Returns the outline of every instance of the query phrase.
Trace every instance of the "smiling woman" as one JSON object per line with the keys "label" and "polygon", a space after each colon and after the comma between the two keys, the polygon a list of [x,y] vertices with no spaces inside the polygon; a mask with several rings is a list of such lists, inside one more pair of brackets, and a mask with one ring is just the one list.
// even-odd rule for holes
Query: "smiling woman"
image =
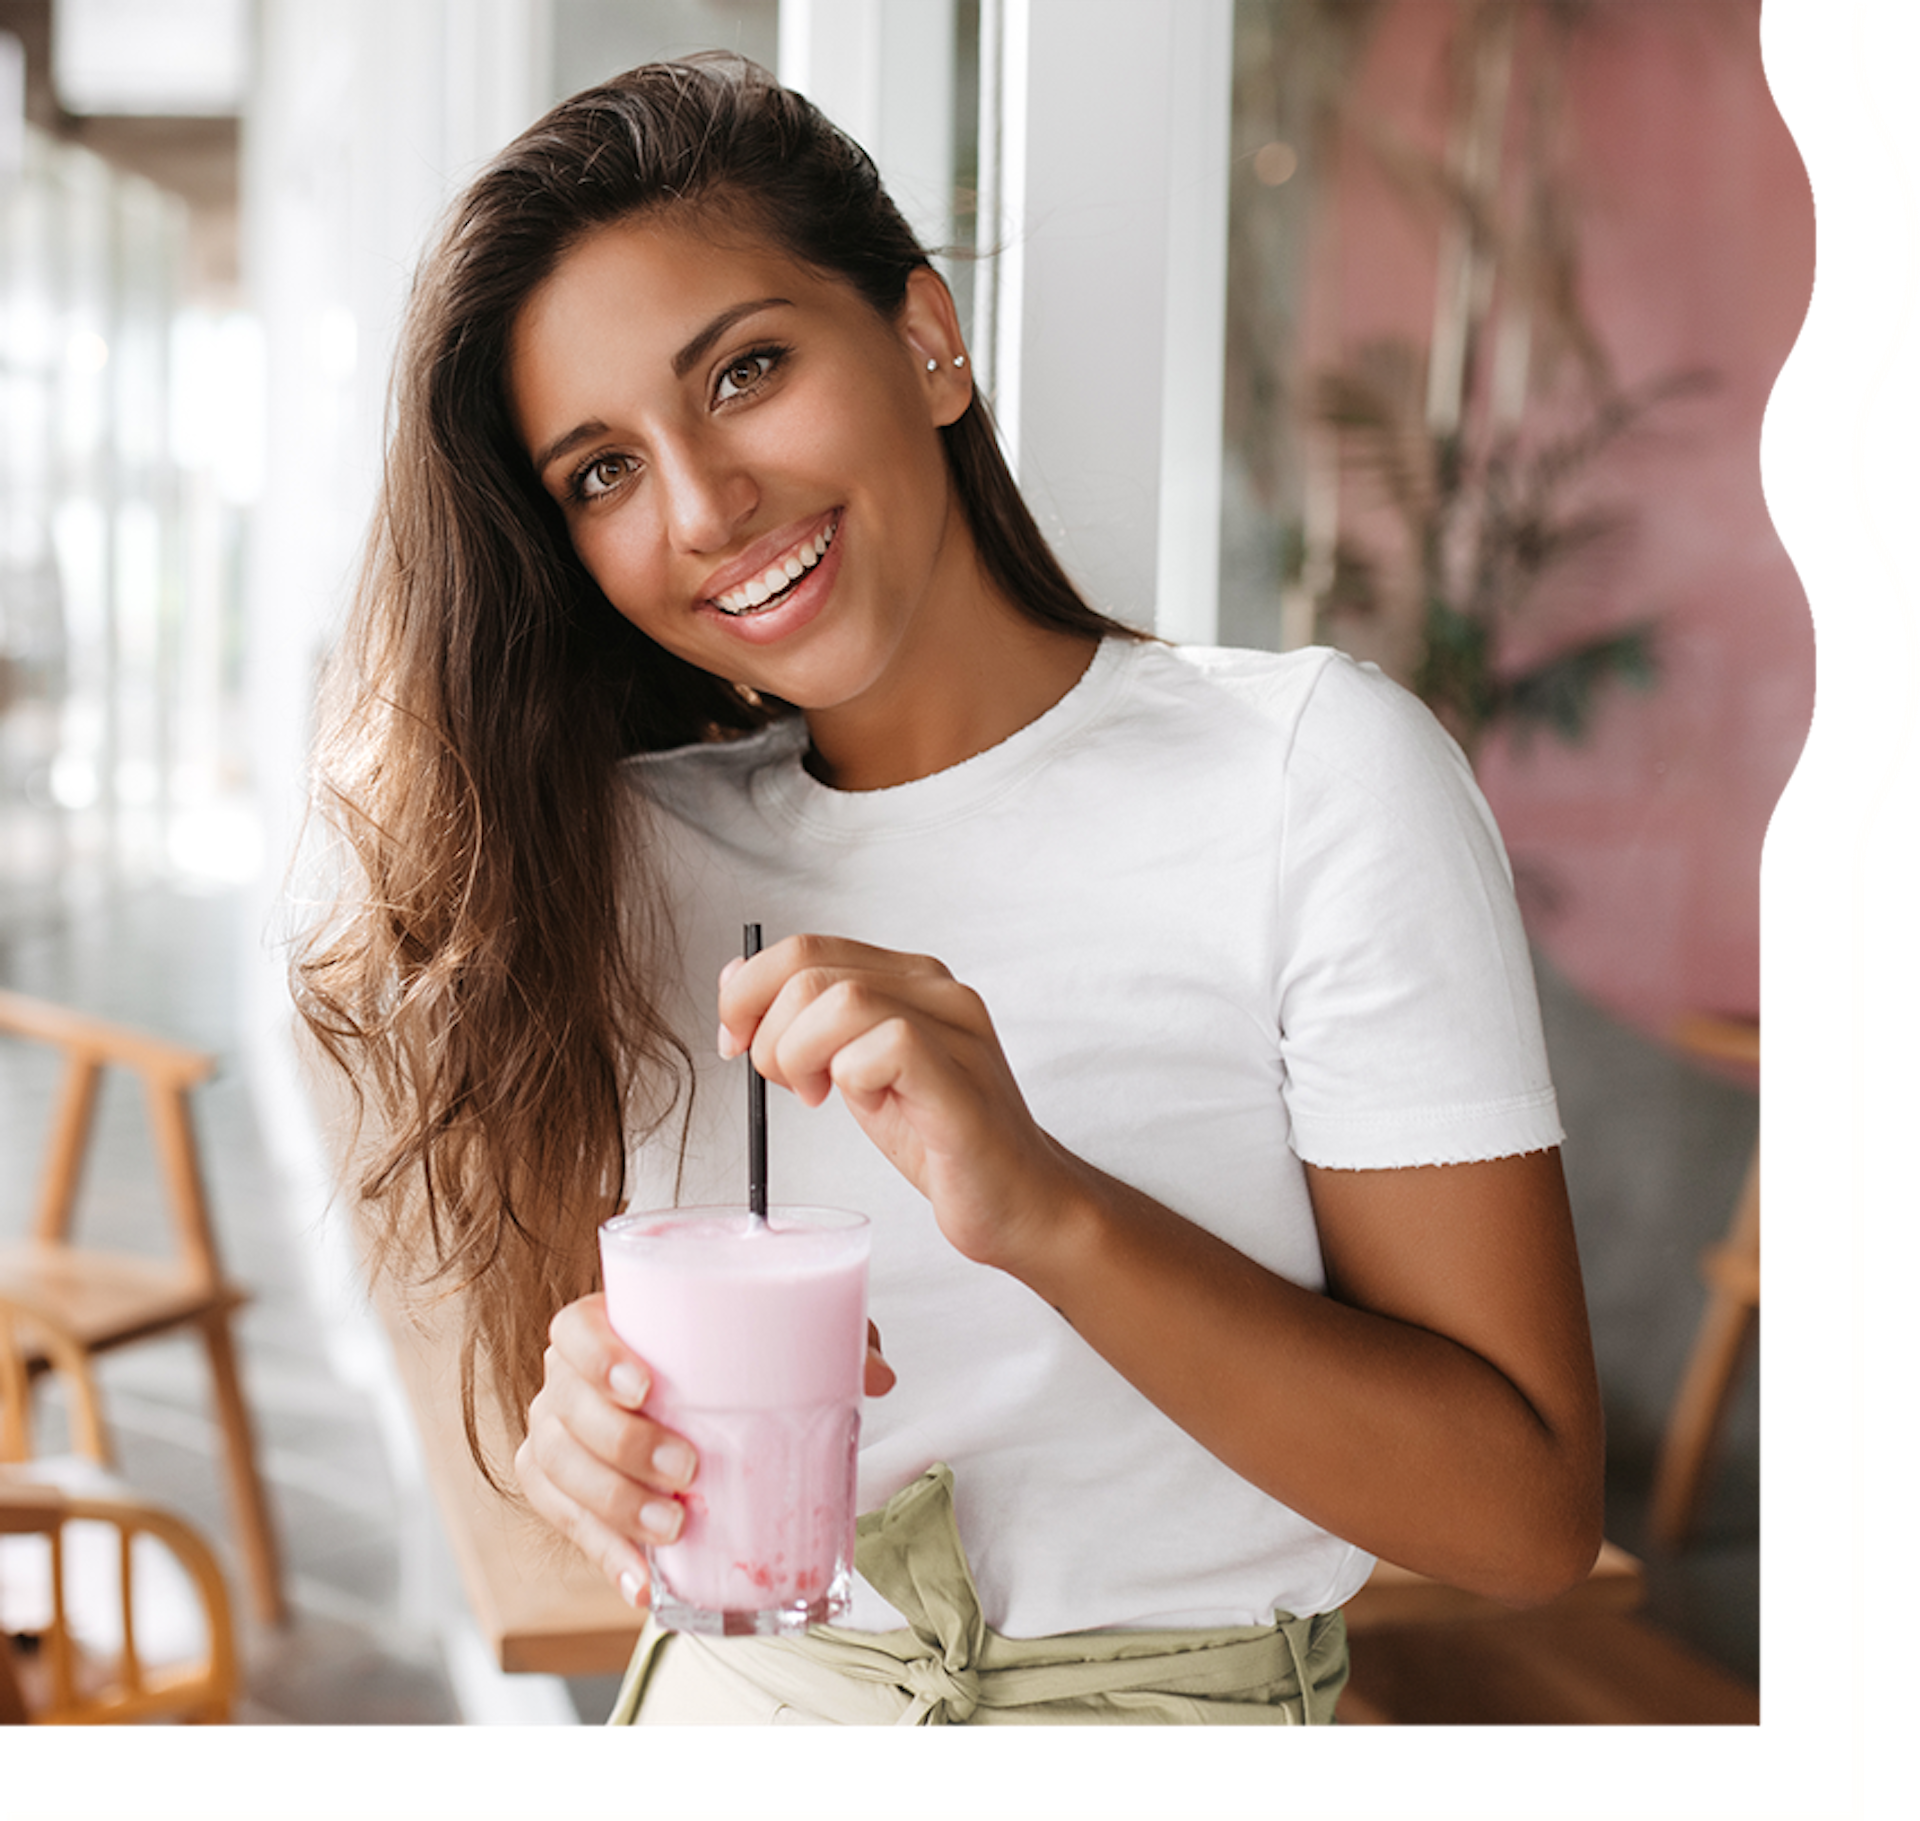
{"label": "smiling woman", "polygon": [[[870,1360],[858,1463],[863,1532],[849,1623],[775,1640],[646,1634],[619,1711],[628,1719],[1293,1722],[1329,1719],[1346,1670],[1341,1609],[1379,1555],[1520,1604],[1583,1575],[1598,1545],[1599,1414],[1532,983],[1499,839],[1458,752],[1410,697],[1335,655],[1174,651],[1083,602],[1040,537],[1002,462],[947,292],[856,145],[754,66],[715,57],[645,67],[562,105],[481,174],[423,268],[400,358],[389,468],[317,773],[357,873],[295,963],[301,1010],[372,1114],[358,1185],[386,1266],[461,1299],[467,1405],[491,1396],[522,1440],[512,1467],[526,1498],[635,1600],[647,1597],[647,1549],[706,1519],[699,1452],[649,1407],[649,1360],[615,1337],[594,1284],[596,1226],[615,1209],[738,1200],[744,1139],[723,1079],[744,1052],[766,1082],[783,1198],[857,1207],[872,1217],[872,1310],[890,1345]],[[748,960],[729,959],[740,925],[786,932]]]}
{"label": "smiling woman", "polygon": [[[626,876],[638,805],[613,768],[623,756],[737,735],[784,716],[784,701],[687,661],[612,606],[582,562],[572,534],[584,515],[551,492],[545,471],[570,454],[583,492],[618,487],[638,457],[593,445],[613,404],[590,400],[530,437],[515,420],[516,340],[571,254],[618,245],[643,223],[665,230],[702,265],[724,246],[824,291],[870,336],[886,334],[927,260],[858,147],[750,64],[719,58],[651,68],[575,99],[509,149],[458,204],[420,276],[395,374],[394,434],[352,623],[339,654],[315,765],[319,802],[363,874],[301,946],[294,992],[319,1043],[340,1061],[377,1121],[358,1184],[370,1206],[392,1210],[373,1226],[376,1263],[468,1285],[462,1379],[470,1412],[484,1380],[516,1428],[536,1388],[549,1315],[594,1279],[593,1223],[620,1191],[626,1145],[668,1120],[686,1090],[687,1046],[660,1009],[679,960],[649,947],[646,884]],[[987,587],[1017,609],[1030,641],[1138,636],[1087,607],[1062,572],[1007,474],[983,400],[970,396],[942,431],[941,514],[965,522]],[[781,290],[748,286],[662,337],[674,381],[694,384],[742,307],[773,309]],[[584,349],[610,365],[648,326],[638,312],[616,309]],[[765,528],[758,522],[704,577],[727,593]]]}

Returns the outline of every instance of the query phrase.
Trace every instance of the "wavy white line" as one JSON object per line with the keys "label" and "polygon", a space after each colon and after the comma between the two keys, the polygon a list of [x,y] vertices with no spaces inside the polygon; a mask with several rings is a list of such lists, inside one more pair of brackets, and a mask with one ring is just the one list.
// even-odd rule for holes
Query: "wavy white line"
{"label": "wavy white line", "polygon": [[1866,65],[1866,3],[1858,0],[1853,9],[1853,86],[1901,193],[1901,218],[1905,224],[1905,274],[1901,283],[1901,307],[1853,417],[1853,511],[1889,582],[1901,615],[1901,637],[1908,648],[1900,731],[1853,835],[1853,912],[1851,1084],[1853,1088],[1853,1217],[1858,1224],[1855,1268],[1859,1270],[1864,1250],[1866,1207],[1866,858],[1880,813],[1907,763],[1920,703],[1915,697],[1920,674],[1912,594],[1876,519],[1866,483],[1866,431],[1888,374],[1906,345],[1920,288],[1920,211],[1907,161],[1876,100]]}
{"label": "wavy white line", "polygon": [[1882,567],[1901,611],[1901,631],[1907,647],[1907,694],[1901,710],[1901,729],[1852,839],[1855,861],[1864,861],[1882,810],[1914,744],[1914,721],[1920,712],[1915,686],[1920,666],[1920,643],[1916,643],[1914,599],[1874,516],[1874,506],[1866,488],[1866,430],[1886,381],[1907,342],[1920,285],[1920,208],[1914,201],[1914,183],[1899,143],[1874,97],[1874,88],[1866,70],[1866,3],[1858,0],[1853,9],[1853,83],[1862,111],[1886,155],[1901,196],[1901,217],[1907,226],[1907,251],[1899,311],[1891,333],[1853,414],[1853,512]]}
{"label": "wavy white line", "polygon": [[[1907,648],[1901,729],[1853,836],[1853,1033],[1850,1082],[1853,1086],[1851,1234],[1851,1380],[1853,1384],[1853,1611],[1866,1611],[1866,851],[1874,838],[1874,827],[1912,748],[1920,660],[1914,632],[1914,600],[1878,524],[1866,487],[1866,430],[1886,377],[1906,345],[1920,283],[1920,208],[1914,204],[1914,181],[1866,74],[1866,5],[1858,0],[1853,9],[1853,87],[1900,191],[1905,250],[1899,314],[1853,417],[1853,509],[1901,608],[1901,637]],[[1851,1640],[1851,1682],[1863,1694],[1866,1687],[1866,1626],[1859,1622]],[[1866,1703],[1853,1703],[1853,1764],[1866,1764]],[[1856,1796],[1864,1796],[1864,1772],[1857,1769]]]}

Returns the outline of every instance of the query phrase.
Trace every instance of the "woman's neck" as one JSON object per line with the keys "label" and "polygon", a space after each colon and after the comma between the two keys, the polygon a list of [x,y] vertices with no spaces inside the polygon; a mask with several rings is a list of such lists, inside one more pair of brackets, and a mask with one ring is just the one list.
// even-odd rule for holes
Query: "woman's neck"
{"label": "woman's neck", "polygon": [[1099,641],[1091,634],[1042,625],[990,594],[981,596],[973,613],[924,629],[899,669],[898,686],[841,706],[806,713],[812,745],[806,768],[821,781],[839,790],[864,791],[899,785],[948,769],[1004,741],[1054,707],[1083,676]]}

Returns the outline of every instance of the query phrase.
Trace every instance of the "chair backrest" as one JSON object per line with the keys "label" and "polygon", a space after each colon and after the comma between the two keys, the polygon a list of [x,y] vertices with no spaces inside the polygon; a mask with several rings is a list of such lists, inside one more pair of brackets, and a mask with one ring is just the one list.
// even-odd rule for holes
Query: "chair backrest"
{"label": "chair backrest", "polygon": [[139,1030],[17,993],[0,990],[0,1032],[51,1046],[62,1052],[65,1066],[55,1105],[32,1230],[33,1239],[48,1245],[67,1243],[102,1073],[107,1066],[125,1066],[141,1077],[182,1258],[203,1282],[214,1285],[220,1274],[187,1094],[217,1070],[213,1055]]}
{"label": "chair backrest", "polygon": [[238,1666],[230,1603],[219,1565],[200,1535],[180,1518],[122,1492],[72,1492],[48,1479],[19,1477],[47,1472],[44,1465],[0,1471],[0,1648],[11,1655],[10,1675],[32,1721],[45,1724],[128,1722],[164,1718],[220,1722],[229,1719],[238,1684]]}
{"label": "chair backrest", "polygon": [[[166,1717],[216,1721],[228,1718],[238,1685],[238,1660],[229,1594],[219,1564],[201,1535],[181,1519],[136,1496],[107,1473],[98,1398],[85,1351],[74,1337],[44,1316],[0,1299],[0,1457],[14,1464],[0,1466],[0,1657],[0,1707],[44,1723],[128,1721]],[[67,1390],[69,1443],[84,1452],[60,1458],[35,1456],[30,1356],[44,1360]]]}

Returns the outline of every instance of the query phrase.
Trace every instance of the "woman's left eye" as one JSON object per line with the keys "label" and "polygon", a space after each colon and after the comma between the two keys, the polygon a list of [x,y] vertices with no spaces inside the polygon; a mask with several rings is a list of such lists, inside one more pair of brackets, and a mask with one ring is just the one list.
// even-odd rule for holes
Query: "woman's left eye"
{"label": "woman's left eye", "polygon": [[777,349],[759,349],[733,360],[720,372],[715,389],[715,402],[726,402],[753,390],[765,380],[779,363],[781,356]]}

